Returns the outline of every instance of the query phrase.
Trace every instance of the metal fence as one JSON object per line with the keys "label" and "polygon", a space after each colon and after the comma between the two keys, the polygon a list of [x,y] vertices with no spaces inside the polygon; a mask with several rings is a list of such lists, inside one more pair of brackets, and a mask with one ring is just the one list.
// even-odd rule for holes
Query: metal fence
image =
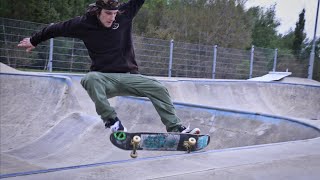
{"label": "metal fence", "polygon": [[[295,77],[307,77],[308,73],[308,57],[297,58],[289,52],[282,52],[275,49],[269,49],[254,47],[248,50],[225,48],[213,44],[212,46],[179,42],[134,36],[133,40],[135,48],[136,58],[141,73],[146,75],[157,76],[203,78],[234,79],[246,79],[259,76],[266,74],[270,71],[290,71]],[[69,38],[56,38],[40,44],[30,53],[26,53],[24,49],[17,48],[18,42],[24,38],[29,36],[48,25],[18,20],[3,18],[0,17],[0,61],[10,66],[18,69],[58,71],[67,72],[85,72],[89,71],[91,61],[88,55],[87,50],[81,40]]]}

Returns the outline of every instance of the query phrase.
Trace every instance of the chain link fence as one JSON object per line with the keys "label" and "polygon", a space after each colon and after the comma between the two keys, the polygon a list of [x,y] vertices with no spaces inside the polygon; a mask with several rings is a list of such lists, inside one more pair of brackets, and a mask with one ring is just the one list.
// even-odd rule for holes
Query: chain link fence
{"label": "chain link fence", "polygon": [[[254,47],[247,50],[225,48],[213,45],[212,46],[179,42],[134,36],[133,39],[135,50],[136,58],[141,74],[155,76],[201,78],[234,79],[246,79],[261,76],[271,71],[290,71],[296,77],[302,77],[306,78],[308,74],[308,57],[302,57],[298,59],[290,52],[282,52],[279,50]],[[91,62],[85,46],[81,40],[69,38],[55,38],[51,40],[51,54],[50,51],[50,40],[40,44],[30,53],[26,53],[25,50],[17,47],[18,42],[24,38],[29,36],[47,26],[47,24],[43,24],[18,20],[3,18],[0,17],[0,61],[14,68],[24,70],[36,70],[47,71],[52,70],[56,72],[88,72]]]}

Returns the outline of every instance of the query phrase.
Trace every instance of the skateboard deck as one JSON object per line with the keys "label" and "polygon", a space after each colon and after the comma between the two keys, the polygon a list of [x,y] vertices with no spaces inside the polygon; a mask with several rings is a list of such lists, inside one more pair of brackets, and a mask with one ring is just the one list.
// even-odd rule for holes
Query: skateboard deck
{"label": "skateboard deck", "polygon": [[160,151],[188,151],[186,152],[196,151],[200,150],[204,148],[209,144],[210,140],[210,135],[193,134],[171,133],[162,133],[140,132],[131,133],[127,132],[115,132],[110,135],[110,140],[112,144],[121,149],[126,150],[131,150],[131,157],[137,157],[137,150]]}

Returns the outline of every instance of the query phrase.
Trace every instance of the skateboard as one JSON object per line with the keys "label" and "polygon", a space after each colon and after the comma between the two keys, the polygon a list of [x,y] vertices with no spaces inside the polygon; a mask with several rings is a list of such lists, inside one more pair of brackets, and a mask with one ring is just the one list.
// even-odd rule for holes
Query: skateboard
{"label": "skateboard", "polygon": [[164,151],[185,151],[189,153],[192,151],[196,151],[200,150],[204,148],[209,144],[210,140],[210,135],[193,134],[175,133],[160,133],[142,132],[138,132],[132,133],[119,131],[114,133],[110,134],[110,140],[112,144],[121,149],[126,150],[131,150],[130,156],[135,159],[138,155],[137,150]]}

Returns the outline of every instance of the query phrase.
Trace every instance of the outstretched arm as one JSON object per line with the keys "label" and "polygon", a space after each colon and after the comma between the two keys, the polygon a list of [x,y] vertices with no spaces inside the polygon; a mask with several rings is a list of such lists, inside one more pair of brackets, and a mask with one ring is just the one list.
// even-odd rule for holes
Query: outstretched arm
{"label": "outstretched arm", "polygon": [[66,21],[54,24],[52,24],[44,28],[40,31],[36,33],[31,37],[24,38],[18,45],[18,47],[21,47],[26,48],[26,51],[29,52],[36,47],[39,43],[55,37],[68,37],[81,38],[81,29],[79,29],[81,21],[82,21],[82,17],[77,17]]}
{"label": "outstretched arm", "polygon": [[125,3],[121,6],[119,10],[122,11],[124,11],[130,18],[134,18],[134,17],[140,9],[144,3],[146,1],[144,0],[131,0],[126,3]]}
{"label": "outstretched arm", "polygon": [[26,49],[26,52],[30,52],[31,50],[35,48],[31,43],[30,40],[30,38],[25,38],[19,42],[18,47],[21,47]]}

